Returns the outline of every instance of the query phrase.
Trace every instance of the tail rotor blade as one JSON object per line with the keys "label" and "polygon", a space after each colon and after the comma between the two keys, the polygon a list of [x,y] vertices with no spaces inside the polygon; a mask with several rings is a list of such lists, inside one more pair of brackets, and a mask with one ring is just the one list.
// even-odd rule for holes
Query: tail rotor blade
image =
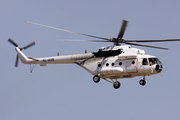
{"label": "tail rotor blade", "polygon": [[[29,48],[30,47],[36,44],[34,43],[36,42],[33,42],[31,43],[26,46],[22,48],[19,48],[20,50]],[[15,62],[15,67],[18,67],[19,62],[19,58],[18,54],[17,54]],[[19,47],[18,46],[13,40],[9,38],[8,41],[9,42],[15,46],[15,47]]]}
{"label": "tail rotor blade", "polygon": [[19,59],[18,53],[16,59],[15,63],[15,67],[18,67]]}
{"label": "tail rotor blade", "polygon": [[26,49],[36,44],[34,43],[36,42],[33,42],[24,47],[21,49]]}
{"label": "tail rotor blade", "polygon": [[9,38],[8,41],[16,47],[18,47],[18,46],[13,40]]}

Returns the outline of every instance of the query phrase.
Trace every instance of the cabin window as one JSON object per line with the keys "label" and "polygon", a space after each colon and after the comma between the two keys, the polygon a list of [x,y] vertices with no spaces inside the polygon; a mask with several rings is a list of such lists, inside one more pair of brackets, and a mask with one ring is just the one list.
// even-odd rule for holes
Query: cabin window
{"label": "cabin window", "polygon": [[148,65],[148,63],[147,58],[143,58],[142,65]]}
{"label": "cabin window", "polygon": [[114,63],[112,63],[112,66],[114,66]]}
{"label": "cabin window", "polygon": [[107,68],[109,65],[109,63],[106,63]]}
{"label": "cabin window", "polygon": [[119,62],[120,67],[122,64],[122,62]]}
{"label": "cabin window", "polygon": [[135,64],[135,61],[132,61],[132,64]]}
{"label": "cabin window", "polygon": [[101,64],[98,64],[98,67],[101,67]]}

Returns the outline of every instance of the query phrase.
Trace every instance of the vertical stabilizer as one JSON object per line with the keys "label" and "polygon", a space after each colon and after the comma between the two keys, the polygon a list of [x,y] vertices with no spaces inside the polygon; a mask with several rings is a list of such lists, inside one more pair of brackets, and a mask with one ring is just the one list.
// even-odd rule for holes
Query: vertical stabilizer
{"label": "vertical stabilizer", "polygon": [[15,49],[17,52],[19,57],[23,63],[26,63],[30,61],[29,57],[28,59],[27,57],[17,46]]}

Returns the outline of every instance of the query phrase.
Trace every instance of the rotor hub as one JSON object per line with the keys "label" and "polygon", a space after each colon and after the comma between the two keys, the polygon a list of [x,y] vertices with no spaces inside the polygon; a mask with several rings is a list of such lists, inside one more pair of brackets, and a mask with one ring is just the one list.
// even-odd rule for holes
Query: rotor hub
{"label": "rotor hub", "polygon": [[116,42],[118,40],[115,38],[111,38],[110,41],[112,42]]}

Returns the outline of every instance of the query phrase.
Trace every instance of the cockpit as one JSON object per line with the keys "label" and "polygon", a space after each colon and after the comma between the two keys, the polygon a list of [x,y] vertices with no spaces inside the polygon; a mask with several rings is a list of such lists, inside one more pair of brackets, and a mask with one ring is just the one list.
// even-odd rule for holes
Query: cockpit
{"label": "cockpit", "polygon": [[151,65],[156,65],[155,71],[156,70],[157,72],[161,72],[163,67],[162,64],[162,63],[158,58],[154,57],[149,57],[151,58],[143,58],[142,63],[142,65],[148,65],[153,66]]}
{"label": "cockpit", "polygon": [[143,58],[143,60],[142,64],[145,65],[151,65],[158,64],[162,64],[160,60],[157,58]]}
{"label": "cockpit", "polygon": [[162,64],[160,60],[157,58],[148,58],[150,66],[151,65],[158,64]]}

